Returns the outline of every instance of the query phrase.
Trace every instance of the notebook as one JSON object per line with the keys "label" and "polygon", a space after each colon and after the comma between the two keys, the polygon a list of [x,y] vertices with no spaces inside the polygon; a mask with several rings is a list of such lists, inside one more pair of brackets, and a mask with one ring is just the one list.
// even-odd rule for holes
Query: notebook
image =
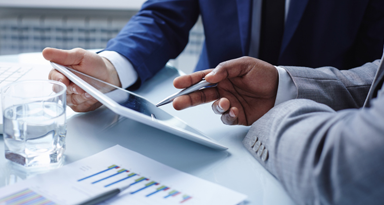
{"label": "notebook", "polygon": [[[11,83],[22,80],[34,80],[43,79],[48,80],[48,75],[50,71],[52,68],[49,64],[49,63],[40,65],[34,64],[7,63],[1,62],[0,63],[0,89],[10,84]],[[0,134],[3,134],[3,121],[2,110],[0,106],[1,119],[0,117]]]}

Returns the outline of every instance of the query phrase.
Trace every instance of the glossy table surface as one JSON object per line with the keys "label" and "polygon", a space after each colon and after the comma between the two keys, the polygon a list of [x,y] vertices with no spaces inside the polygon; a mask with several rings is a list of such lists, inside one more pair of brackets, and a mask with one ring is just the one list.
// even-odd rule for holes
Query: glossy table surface
{"label": "glossy table surface", "polygon": [[[221,185],[247,195],[248,199],[245,204],[256,205],[289,205],[294,203],[277,180],[257,162],[243,146],[242,141],[249,128],[244,126],[231,126],[223,125],[219,115],[213,114],[210,104],[195,107],[182,111],[175,111],[170,103],[162,107],[167,112],[178,117],[203,133],[229,148],[227,151],[218,151],[148,126],[126,118],[121,117],[104,107],[92,112],[84,113],[76,113],[67,108],[67,136],[66,143],[67,147],[64,165],[92,155],[112,146],[118,144],[169,166],[201,178]],[[151,102],[156,103],[177,91],[172,85],[173,79],[181,74],[176,68],[165,67],[153,78],[147,82],[136,92],[150,100]],[[4,154],[0,154],[0,187],[9,185],[49,170],[30,171],[20,170],[4,158]],[[13,62],[48,65],[39,53],[24,54],[7,56],[0,56],[0,62]],[[4,153],[4,142],[1,136],[0,141],[0,153]]]}

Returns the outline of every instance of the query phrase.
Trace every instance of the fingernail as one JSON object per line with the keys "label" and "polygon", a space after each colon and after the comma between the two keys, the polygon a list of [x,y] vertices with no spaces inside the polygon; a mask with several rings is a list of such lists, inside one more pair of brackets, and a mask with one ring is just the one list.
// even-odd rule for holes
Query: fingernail
{"label": "fingernail", "polygon": [[72,89],[73,93],[78,94],[78,92],[77,92],[75,87],[72,87]]}
{"label": "fingernail", "polygon": [[217,104],[217,110],[221,113],[225,112],[224,111],[224,109],[219,105],[221,104]]}
{"label": "fingernail", "polygon": [[85,98],[90,98],[92,96],[90,94],[86,93],[84,93]]}
{"label": "fingernail", "polygon": [[235,115],[233,111],[231,110],[230,110],[229,114],[233,119],[235,116]]}

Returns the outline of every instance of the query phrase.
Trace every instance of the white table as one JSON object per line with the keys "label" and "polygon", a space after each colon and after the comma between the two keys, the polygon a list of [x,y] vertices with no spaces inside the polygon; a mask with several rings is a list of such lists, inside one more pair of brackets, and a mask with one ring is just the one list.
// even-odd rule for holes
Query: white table
{"label": "white table", "polygon": [[[277,180],[259,164],[243,146],[242,141],[249,128],[242,126],[226,126],[221,123],[220,116],[213,114],[210,104],[199,106],[182,111],[175,111],[171,104],[161,107],[168,112],[182,119],[190,125],[200,130],[210,137],[230,148],[226,151],[217,151],[168,133],[156,129],[126,118],[122,118],[105,108],[101,108],[95,111],[81,114],[68,110],[69,118],[67,122],[68,130],[66,143],[67,147],[65,165],[99,152],[116,144],[123,146],[167,165],[185,172],[221,185],[242,193],[248,196],[247,204],[252,205],[264,204],[269,205],[289,205],[294,203]],[[172,85],[173,78],[180,75],[179,71],[173,68],[166,67],[153,78],[144,84],[137,92],[151,101],[156,103],[177,90]],[[0,154],[0,187],[20,181],[36,173],[28,173],[18,170]],[[6,56],[0,56],[0,62],[41,63],[46,63],[39,53]],[[3,139],[0,138],[0,153],[4,153]],[[121,130],[120,134],[115,134],[117,129]]]}

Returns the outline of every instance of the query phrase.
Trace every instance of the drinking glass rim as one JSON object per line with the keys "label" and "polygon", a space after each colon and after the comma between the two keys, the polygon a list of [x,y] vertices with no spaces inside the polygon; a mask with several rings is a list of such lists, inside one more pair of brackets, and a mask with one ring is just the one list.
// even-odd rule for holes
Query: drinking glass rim
{"label": "drinking glass rim", "polygon": [[[59,81],[49,80],[20,80],[22,81],[17,81],[9,84],[0,89],[0,93],[3,95],[5,90],[6,90],[11,86],[12,86],[23,83],[37,83],[41,82],[45,83],[49,83],[57,85],[62,86],[64,89],[58,92],[53,95],[49,95],[41,97],[34,97],[34,99],[43,99],[48,97],[51,98],[57,97],[61,95],[65,92],[66,92],[67,88],[65,84]],[[25,98],[29,98],[31,97],[16,96],[12,96],[13,98],[17,98],[21,99]]]}

